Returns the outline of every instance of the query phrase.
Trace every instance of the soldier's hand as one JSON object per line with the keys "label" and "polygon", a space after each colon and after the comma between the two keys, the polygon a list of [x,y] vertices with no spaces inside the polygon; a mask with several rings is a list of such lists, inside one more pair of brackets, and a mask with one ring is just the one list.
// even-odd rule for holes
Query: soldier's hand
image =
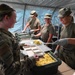
{"label": "soldier's hand", "polygon": [[53,45],[59,45],[63,46],[67,44],[68,44],[68,39],[66,38],[62,39],[60,39],[54,42]]}
{"label": "soldier's hand", "polygon": [[33,32],[34,34],[34,30],[30,30],[31,35]]}
{"label": "soldier's hand", "polygon": [[22,30],[22,33],[25,33],[25,30]]}
{"label": "soldier's hand", "polygon": [[57,56],[58,56],[58,51],[56,49],[53,54]]}

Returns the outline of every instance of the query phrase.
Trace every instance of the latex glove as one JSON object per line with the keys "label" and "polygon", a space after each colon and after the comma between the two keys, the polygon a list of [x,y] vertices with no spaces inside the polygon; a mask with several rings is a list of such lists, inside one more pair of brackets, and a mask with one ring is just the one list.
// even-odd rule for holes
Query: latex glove
{"label": "latex glove", "polygon": [[53,45],[59,45],[63,46],[67,44],[68,44],[68,39],[66,38],[62,39],[60,39],[54,42]]}
{"label": "latex glove", "polygon": [[58,51],[56,49],[53,54],[57,56],[58,56]]}
{"label": "latex glove", "polygon": [[25,30],[22,30],[22,33],[25,33]]}

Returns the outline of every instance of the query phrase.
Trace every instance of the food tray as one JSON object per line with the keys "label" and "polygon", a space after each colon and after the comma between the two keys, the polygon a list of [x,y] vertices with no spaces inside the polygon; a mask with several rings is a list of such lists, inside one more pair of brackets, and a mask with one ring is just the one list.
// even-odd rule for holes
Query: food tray
{"label": "food tray", "polygon": [[35,45],[30,45],[32,46],[24,46],[24,52],[25,50],[27,54],[30,58],[30,56],[36,56],[34,55],[41,56],[45,53]]}
{"label": "food tray", "polygon": [[61,64],[61,60],[59,59],[55,56],[54,56],[52,52],[51,51],[49,52],[51,56],[55,61],[55,62],[45,65],[41,66],[34,66],[31,70],[33,74],[34,75],[51,75],[56,74],[58,70],[58,66]]}
{"label": "food tray", "polygon": [[21,33],[17,33],[17,36],[21,39],[31,38],[29,37],[31,36],[27,33],[24,33],[20,32]]}

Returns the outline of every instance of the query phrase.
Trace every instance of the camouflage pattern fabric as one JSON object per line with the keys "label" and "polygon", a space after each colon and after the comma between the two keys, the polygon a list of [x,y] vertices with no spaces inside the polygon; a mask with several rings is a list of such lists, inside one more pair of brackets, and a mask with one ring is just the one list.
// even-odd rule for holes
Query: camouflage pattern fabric
{"label": "camouflage pattern fabric", "polygon": [[[3,62],[5,70],[7,70],[8,67],[10,67],[10,66],[14,66],[14,68],[19,68],[19,65],[20,65],[20,55],[19,54],[20,54],[20,48],[19,49],[18,42],[15,40],[15,37],[10,32],[0,28],[0,59]],[[11,71],[10,72],[12,72],[13,70],[12,68],[10,69]],[[5,75],[9,75],[9,74],[5,74]],[[9,70],[8,70],[8,73],[9,73]],[[10,74],[10,75],[13,75],[13,74]],[[14,63],[15,65],[13,65]],[[5,73],[7,72],[5,71]],[[17,65],[17,66],[16,65]]]}
{"label": "camouflage pattern fabric", "polygon": [[[75,69],[75,45],[68,44],[64,46],[62,46],[60,47],[59,52],[59,57],[65,62],[72,68]],[[75,23],[69,23],[71,24],[66,27],[63,27],[61,34],[61,38],[75,38]]]}
{"label": "camouflage pattern fabric", "polygon": [[64,50],[59,50],[58,55],[58,57],[64,61],[66,64],[67,62],[67,66],[68,64],[71,68],[75,69],[75,52]]}
{"label": "camouflage pattern fabric", "polygon": [[0,62],[0,75],[5,75],[3,66]]}

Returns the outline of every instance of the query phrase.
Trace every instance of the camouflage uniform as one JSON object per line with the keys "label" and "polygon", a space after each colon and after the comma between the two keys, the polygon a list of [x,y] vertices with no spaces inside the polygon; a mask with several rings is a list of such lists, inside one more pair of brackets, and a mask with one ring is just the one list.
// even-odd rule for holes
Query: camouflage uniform
{"label": "camouflage uniform", "polygon": [[[10,32],[5,30],[6,29],[1,29],[0,27],[0,41],[1,39],[0,44],[0,62],[1,60],[0,64],[4,64],[3,65],[5,71],[5,75],[15,75],[13,71],[14,70],[13,63],[18,64],[19,66],[20,58],[20,54],[19,56],[20,52],[20,49],[16,40],[15,39],[15,38]],[[15,66],[16,66],[16,65],[15,64]],[[10,67],[10,68],[9,69],[9,67]]]}
{"label": "camouflage uniform", "polygon": [[[75,69],[75,45],[69,44],[66,45],[62,47],[61,45],[59,52],[59,57],[64,61],[70,66]],[[69,23],[71,24],[66,27],[64,26],[61,32],[61,38],[75,38],[75,24],[73,23]]]}

